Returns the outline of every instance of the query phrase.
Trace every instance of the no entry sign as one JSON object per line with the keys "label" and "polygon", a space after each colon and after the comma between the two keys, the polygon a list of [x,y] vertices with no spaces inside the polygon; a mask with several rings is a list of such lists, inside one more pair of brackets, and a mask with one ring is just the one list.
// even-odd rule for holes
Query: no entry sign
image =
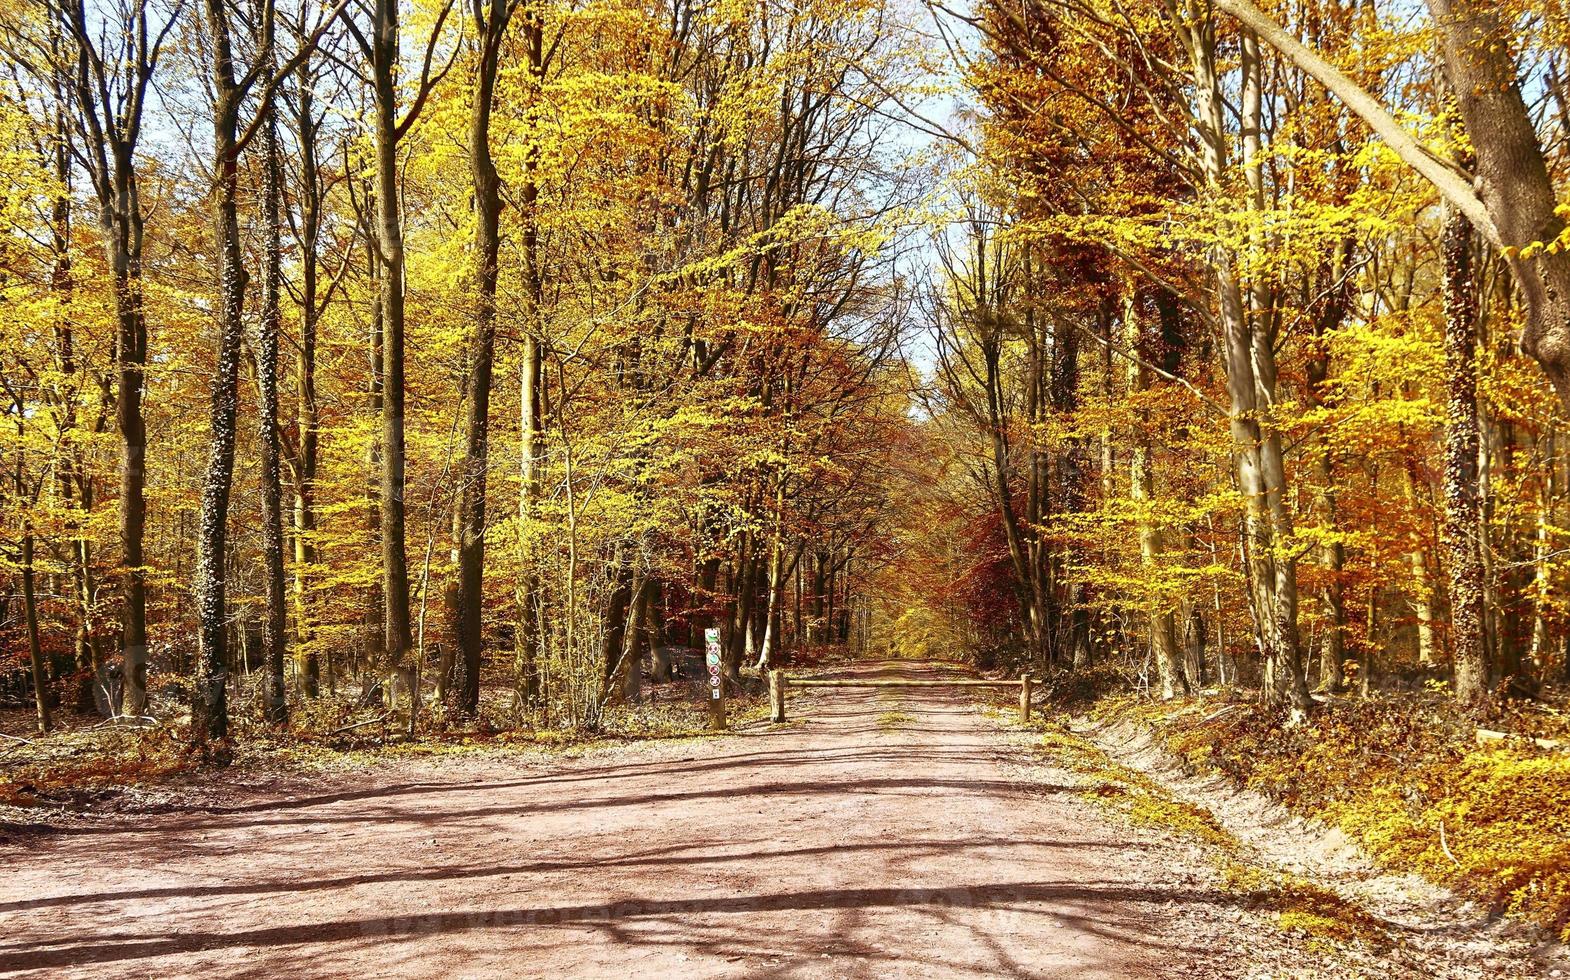
{"label": "no entry sign", "polygon": [[708,687],[708,700],[710,711],[710,723],[712,728],[723,729],[726,725],[723,691],[721,636],[719,628],[711,627],[705,630],[705,658]]}

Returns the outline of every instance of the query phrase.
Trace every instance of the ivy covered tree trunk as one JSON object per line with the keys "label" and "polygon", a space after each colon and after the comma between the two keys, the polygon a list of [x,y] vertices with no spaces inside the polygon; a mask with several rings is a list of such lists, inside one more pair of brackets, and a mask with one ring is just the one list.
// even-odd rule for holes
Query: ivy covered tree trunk
{"label": "ivy covered tree trunk", "polygon": [[264,675],[263,707],[266,720],[279,726],[288,722],[288,704],[285,680],[287,613],[288,600],[284,551],[280,440],[278,423],[279,401],[278,361],[281,331],[282,229],[281,225],[282,169],[273,106],[263,108],[261,205],[264,241],[260,315],[255,355],[259,398],[258,441],[261,450],[260,469],[262,517],[262,548],[265,582],[265,606],[262,619]]}
{"label": "ivy covered tree trunk", "polygon": [[[210,402],[208,455],[201,496],[196,577],[200,653],[192,699],[191,739],[205,754],[228,736],[227,563],[227,518],[232,486],[238,411],[238,371],[242,345],[242,310],[248,277],[243,268],[236,200],[239,156],[238,116],[243,95],[236,78],[227,11],[221,0],[207,0],[213,64],[214,189],[212,198],[214,247],[217,254],[216,365]],[[227,754],[218,748],[216,756],[222,762]]]}
{"label": "ivy covered tree trunk", "polygon": [[1471,228],[1464,215],[1447,207],[1442,243],[1444,311],[1444,339],[1447,417],[1444,453],[1444,491],[1446,514],[1443,537],[1449,571],[1452,655],[1456,699],[1470,708],[1481,704],[1487,695],[1484,638],[1484,577],[1480,550],[1481,508],[1478,465],[1480,442],[1477,390],[1477,302],[1471,267]]}

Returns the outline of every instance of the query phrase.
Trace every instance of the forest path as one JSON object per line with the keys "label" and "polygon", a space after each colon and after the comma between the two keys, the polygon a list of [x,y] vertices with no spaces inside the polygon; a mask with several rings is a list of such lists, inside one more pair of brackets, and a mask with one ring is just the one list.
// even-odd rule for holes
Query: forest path
{"label": "forest path", "polygon": [[[792,697],[792,721],[714,740],[614,749],[568,761],[487,757],[390,763],[289,799],[245,798],[239,804],[76,826],[0,853],[0,974],[64,976],[747,976],[1216,976],[1230,974],[1215,957],[1242,915],[1208,884],[1202,858],[1188,845],[1116,825],[1028,755],[1025,739],[961,689],[842,689]],[[952,669],[941,665],[870,664],[841,670],[859,675],[943,677]]]}

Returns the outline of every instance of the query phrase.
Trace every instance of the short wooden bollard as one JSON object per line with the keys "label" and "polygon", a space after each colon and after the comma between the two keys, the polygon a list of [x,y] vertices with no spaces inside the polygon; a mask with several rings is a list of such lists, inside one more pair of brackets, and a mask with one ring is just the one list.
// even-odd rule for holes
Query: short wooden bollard
{"label": "short wooden bollard", "polygon": [[1031,719],[1032,677],[1030,673],[1026,672],[1021,675],[1020,718],[1021,723],[1029,723]]}
{"label": "short wooden bollard", "polygon": [[783,723],[786,719],[785,696],[786,679],[783,670],[770,670],[769,676],[771,715],[771,721],[775,723]]}

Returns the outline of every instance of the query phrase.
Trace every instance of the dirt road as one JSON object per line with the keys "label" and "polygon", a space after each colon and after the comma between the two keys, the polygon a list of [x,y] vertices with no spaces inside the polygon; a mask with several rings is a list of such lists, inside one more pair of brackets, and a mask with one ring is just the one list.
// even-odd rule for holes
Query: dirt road
{"label": "dirt road", "polygon": [[[1123,829],[1026,758],[1022,743],[966,695],[916,688],[836,691],[793,700],[794,722],[704,742],[635,747],[551,762],[488,758],[393,764],[284,799],[246,799],[235,805],[79,826],[0,853],[0,974],[67,976],[397,977],[1020,976],[1082,977],[1213,976],[1226,972],[1217,956],[1233,916],[1186,845]],[[941,677],[944,667],[867,667],[862,672]]]}

